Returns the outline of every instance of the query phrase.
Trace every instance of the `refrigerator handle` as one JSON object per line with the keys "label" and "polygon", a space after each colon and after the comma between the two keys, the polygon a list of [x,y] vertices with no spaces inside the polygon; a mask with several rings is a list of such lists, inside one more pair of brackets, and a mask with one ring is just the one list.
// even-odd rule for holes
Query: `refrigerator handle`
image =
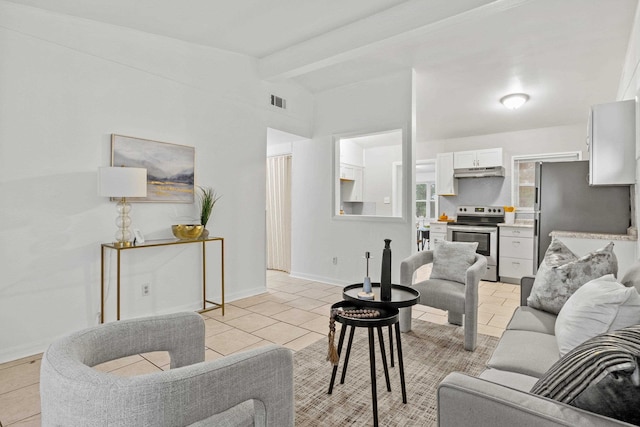
{"label": "refrigerator handle", "polygon": [[540,214],[535,214],[534,221],[534,227],[533,250],[533,274],[536,275],[540,261],[539,258],[539,230],[538,228],[539,224],[539,220],[538,215]]}

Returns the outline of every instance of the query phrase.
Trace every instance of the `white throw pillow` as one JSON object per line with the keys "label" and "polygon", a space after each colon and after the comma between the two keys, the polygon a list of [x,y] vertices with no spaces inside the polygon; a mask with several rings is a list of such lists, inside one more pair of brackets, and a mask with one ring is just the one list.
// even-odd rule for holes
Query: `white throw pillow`
{"label": "white throw pillow", "polygon": [[576,290],[567,301],[558,314],[555,327],[555,333],[561,357],[565,354],[585,341],[600,334],[640,323],[640,296],[634,287],[626,287],[616,281],[614,275],[608,274],[597,279],[591,280]]}

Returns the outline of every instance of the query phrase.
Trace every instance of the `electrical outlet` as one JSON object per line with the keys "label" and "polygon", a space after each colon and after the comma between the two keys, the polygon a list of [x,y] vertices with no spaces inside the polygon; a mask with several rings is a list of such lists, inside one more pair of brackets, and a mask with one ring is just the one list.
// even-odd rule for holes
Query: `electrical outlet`
{"label": "electrical outlet", "polygon": [[338,258],[337,257],[333,257],[332,261],[334,265],[337,265],[338,261]]}
{"label": "electrical outlet", "polygon": [[143,283],[141,287],[141,292],[142,296],[149,296],[150,294],[150,288],[151,284],[149,283]]}

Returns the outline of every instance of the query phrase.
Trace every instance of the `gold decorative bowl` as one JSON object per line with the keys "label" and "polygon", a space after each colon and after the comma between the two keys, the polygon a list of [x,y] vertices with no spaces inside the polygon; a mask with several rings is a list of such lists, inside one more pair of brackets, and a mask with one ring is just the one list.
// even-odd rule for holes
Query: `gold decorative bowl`
{"label": "gold decorative bowl", "polygon": [[198,239],[204,230],[204,226],[196,224],[178,224],[176,225],[172,225],[172,231],[175,237],[182,240],[193,239]]}

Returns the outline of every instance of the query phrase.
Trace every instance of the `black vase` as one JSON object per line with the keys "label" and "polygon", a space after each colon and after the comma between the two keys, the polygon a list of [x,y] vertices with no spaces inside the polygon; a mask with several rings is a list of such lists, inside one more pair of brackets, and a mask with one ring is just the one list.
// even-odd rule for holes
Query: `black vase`
{"label": "black vase", "polygon": [[381,286],[380,297],[382,301],[391,301],[391,290],[392,286],[391,281],[391,251],[390,247],[391,239],[384,239],[385,243],[385,246],[383,250],[382,260],[381,275]]}

